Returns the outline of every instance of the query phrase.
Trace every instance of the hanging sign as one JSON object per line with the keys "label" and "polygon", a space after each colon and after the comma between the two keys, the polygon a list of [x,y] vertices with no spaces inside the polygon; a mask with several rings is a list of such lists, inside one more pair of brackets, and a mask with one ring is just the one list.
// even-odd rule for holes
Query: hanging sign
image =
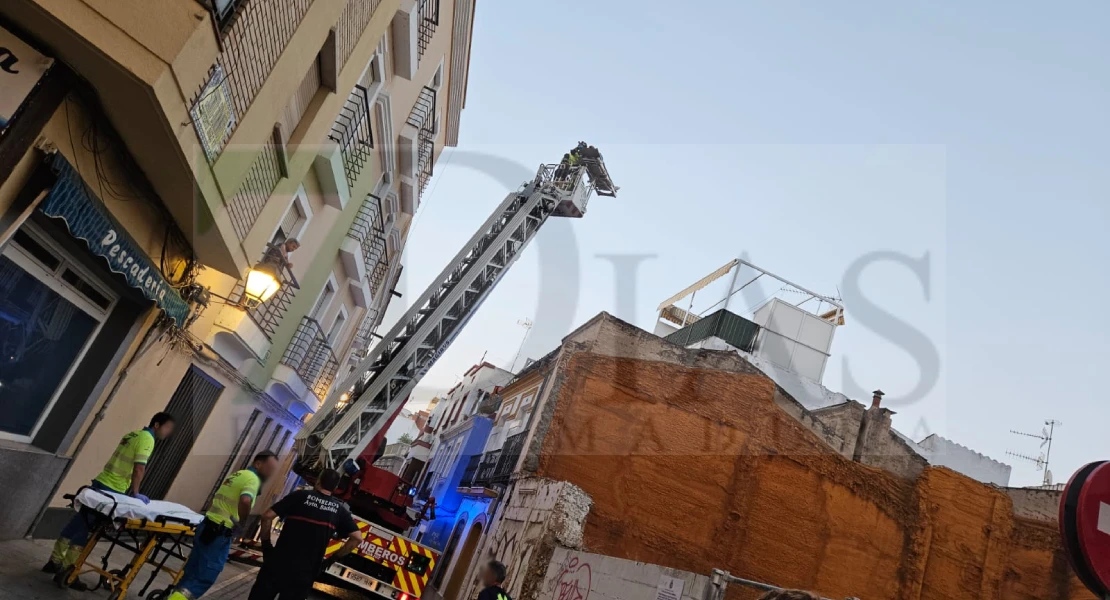
{"label": "hanging sign", "polygon": [[0,28],[0,131],[4,130],[20,107],[25,101],[32,90],[53,63],[53,59],[44,56],[5,29]]}
{"label": "hanging sign", "polygon": [[141,291],[146,298],[156,303],[179,327],[184,326],[189,314],[189,306],[163,276],[158,267],[97,199],[91,196],[81,178],[60,153],[53,156],[52,168],[58,177],[49,194],[39,207],[46,216],[62,219],[73,236],[86,242],[91,252],[105,260],[110,270],[123,276],[129,285]]}

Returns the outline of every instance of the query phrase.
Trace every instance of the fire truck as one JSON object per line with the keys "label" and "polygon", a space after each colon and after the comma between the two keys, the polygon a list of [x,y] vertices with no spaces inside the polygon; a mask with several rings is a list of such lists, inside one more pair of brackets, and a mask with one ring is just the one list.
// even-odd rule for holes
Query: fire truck
{"label": "fire truck", "polygon": [[[334,386],[321,408],[296,437],[294,472],[311,483],[324,468],[336,469],[344,476],[335,496],[348,503],[366,540],[356,551],[332,565],[324,576],[390,600],[420,599],[439,560],[439,552],[401,535],[424,519],[435,519],[433,497],[417,512],[412,509],[416,490],[412,482],[373,466],[391,423],[398,416],[414,387],[444,353],[549,217],[582,218],[592,195],[615,197],[617,191],[600,154],[591,146],[577,164],[541,164],[534,178],[525,182],[505,199],[385,336],[366,354],[347,379]],[[249,562],[261,562],[261,554],[251,549],[236,548],[232,557]],[[329,555],[342,546],[338,541],[327,550]]]}

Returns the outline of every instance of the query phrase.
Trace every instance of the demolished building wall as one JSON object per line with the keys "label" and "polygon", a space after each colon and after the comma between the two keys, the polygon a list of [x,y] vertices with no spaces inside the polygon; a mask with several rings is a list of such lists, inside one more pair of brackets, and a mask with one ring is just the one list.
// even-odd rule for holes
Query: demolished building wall
{"label": "demolished building wall", "polygon": [[576,484],[595,501],[585,525],[585,547],[590,551],[704,573],[716,568],[781,585],[813,589],[829,597],[855,596],[869,599],[1012,598],[1067,599],[1091,598],[1071,574],[1057,540],[1038,523],[1015,517],[1009,495],[944,468],[924,467],[918,476],[899,476],[844,457],[845,437],[812,415],[735,353],[686,350],[603,314],[566,339],[523,462],[540,476]]}
{"label": "demolished building wall", "polygon": [[486,534],[464,579],[470,587],[459,598],[475,598],[478,592],[477,582],[478,570],[488,560],[497,559],[507,566],[507,575],[504,586],[510,597],[519,600],[534,600],[539,596],[547,567],[556,548],[582,549],[585,521],[592,504],[590,496],[571,483],[535,477],[529,477],[515,481],[511,493],[497,509]]}

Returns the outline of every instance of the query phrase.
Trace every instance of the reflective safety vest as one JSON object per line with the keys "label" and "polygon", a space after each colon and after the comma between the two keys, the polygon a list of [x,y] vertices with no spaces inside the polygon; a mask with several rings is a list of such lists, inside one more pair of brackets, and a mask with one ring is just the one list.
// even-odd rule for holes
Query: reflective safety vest
{"label": "reflective safety vest", "polygon": [[569,164],[573,166],[579,163],[581,156],[576,152],[571,152],[569,155]]}
{"label": "reflective safety vest", "polygon": [[154,449],[155,441],[153,432],[148,428],[127,433],[121,440],[115,451],[106,464],[103,471],[94,479],[118,493],[124,494],[128,493],[131,487],[134,465],[147,463]]}
{"label": "reflective safety vest", "polygon": [[261,480],[254,468],[249,468],[238,471],[226,479],[218,489],[213,499],[211,507],[206,516],[211,520],[232,529],[238,521],[238,509],[239,501],[242,496],[250,496],[252,506],[261,486]]}

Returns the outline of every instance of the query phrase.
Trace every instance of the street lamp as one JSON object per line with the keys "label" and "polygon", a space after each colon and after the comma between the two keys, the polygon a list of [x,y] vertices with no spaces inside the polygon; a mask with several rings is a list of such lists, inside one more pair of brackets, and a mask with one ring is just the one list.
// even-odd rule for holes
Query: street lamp
{"label": "street lamp", "polygon": [[265,302],[273,296],[281,287],[278,270],[272,261],[263,260],[250,270],[247,275],[244,292],[244,298],[248,306],[253,307]]}

